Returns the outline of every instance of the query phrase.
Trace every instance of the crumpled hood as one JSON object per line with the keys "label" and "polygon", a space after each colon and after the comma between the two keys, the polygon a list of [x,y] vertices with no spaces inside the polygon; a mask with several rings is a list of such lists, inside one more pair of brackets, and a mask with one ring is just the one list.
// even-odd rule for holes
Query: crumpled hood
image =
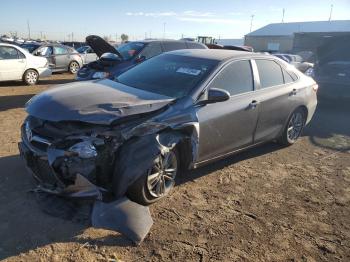
{"label": "crumpled hood", "polygon": [[44,120],[55,121],[79,121],[98,124],[110,124],[114,121],[128,116],[151,112],[160,109],[175,99],[168,97],[134,88],[107,79],[84,82],[78,82],[69,84],[61,85],[43,92],[35,96],[26,103],[26,111],[33,116]]}

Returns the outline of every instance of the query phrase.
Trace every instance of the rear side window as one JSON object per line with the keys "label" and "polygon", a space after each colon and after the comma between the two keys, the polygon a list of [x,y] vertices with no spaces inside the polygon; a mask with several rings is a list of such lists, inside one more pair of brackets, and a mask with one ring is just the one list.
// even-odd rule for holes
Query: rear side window
{"label": "rear side window", "polygon": [[295,81],[292,77],[286,70],[282,69],[284,78],[284,82],[287,83],[291,83]]}
{"label": "rear side window", "polygon": [[57,55],[67,54],[68,52],[66,48],[57,46],[54,46],[54,54]]}
{"label": "rear side window", "polygon": [[203,45],[199,43],[195,42],[186,42],[187,48],[190,49],[206,49],[206,46]]}
{"label": "rear side window", "polygon": [[219,88],[228,91],[231,95],[235,95],[251,91],[253,91],[254,87],[253,82],[252,71],[250,61],[246,60],[241,61],[237,61],[233,62],[224,68],[215,78],[211,84],[210,83],[211,88]]}
{"label": "rear side window", "polygon": [[45,46],[40,48],[34,53],[40,56],[49,56],[53,54],[53,50],[51,46]]}
{"label": "rear side window", "polygon": [[21,53],[16,49],[12,47],[5,46],[1,46],[3,47],[0,47],[0,60],[6,60],[19,59],[24,58],[24,55]]}
{"label": "rear side window", "polygon": [[154,42],[150,43],[141,51],[140,56],[144,56],[147,60],[148,59],[152,57],[153,57],[162,53],[162,50],[160,42]]}
{"label": "rear side window", "polygon": [[165,52],[176,50],[183,49],[187,49],[185,42],[180,42],[182,41],[175,42],[175,41],[173,42],[163,42],[163,45]]}
{"label": "rear side window", "polygon": [[271,60],[256,60],[256,63],[258,68],[260,80],[261,88],[265,88],[284,84],[284,81],[281,67],[275,62]]}

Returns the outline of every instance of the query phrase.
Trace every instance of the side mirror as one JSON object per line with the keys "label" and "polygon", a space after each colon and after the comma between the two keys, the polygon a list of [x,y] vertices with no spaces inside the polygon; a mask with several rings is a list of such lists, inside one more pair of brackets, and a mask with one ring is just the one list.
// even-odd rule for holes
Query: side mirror
{"label": "side mirror", "polygon": [[208,94],[207,103],[213,103],[226,101],[230,99],[230,94],[226,90],[215,88],[211,88],[210,90],[209,88]]}
{"label": "side mirror", "polygon": [[210,88],[205,99],[204,97],[196,104],[203,105],[213,103],[221,102],[226,101],[230,99],[230,94],[226,90],[215,88]]}
{"label": "side mirror", "polygon": [[105,53],[99,58],[102,60],[106,61],[117,62],[121,61],[120,57],[117,55],[113,53]]}

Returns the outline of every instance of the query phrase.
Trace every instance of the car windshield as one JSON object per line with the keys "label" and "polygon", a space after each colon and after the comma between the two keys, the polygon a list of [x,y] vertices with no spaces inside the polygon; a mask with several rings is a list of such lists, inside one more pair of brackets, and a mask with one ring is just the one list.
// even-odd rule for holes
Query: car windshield
{"label": "car windshield", "polygon": [[90,47],[88,46],[82,46],[77,49],[75,50],[79,53],[83,53]]}
{"label": "car windshield", "polygon": [[124,60],[129,60],[136,56],[143,48],[145,45],[144,43],[138,42],[129,42],[118,47],[117,50],[122,56]]}
{"label": "car windshield", "polygon": [[150,59],[122,74],[116,79],[120,83],[139,89],[175,98],[180,98],[185,96],[202,82],[217,65],[219,62],[215,60],[169,54],[164,54]]}

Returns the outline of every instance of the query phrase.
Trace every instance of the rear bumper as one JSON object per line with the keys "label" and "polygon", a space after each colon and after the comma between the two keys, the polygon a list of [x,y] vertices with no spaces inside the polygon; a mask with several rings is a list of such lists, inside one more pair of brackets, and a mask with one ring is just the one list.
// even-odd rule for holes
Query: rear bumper
{"label": "rear bumper", "polygon": [[38,68],[39,77],[48,77],[52,75],[52,73],[51,69],[47,68]]}

